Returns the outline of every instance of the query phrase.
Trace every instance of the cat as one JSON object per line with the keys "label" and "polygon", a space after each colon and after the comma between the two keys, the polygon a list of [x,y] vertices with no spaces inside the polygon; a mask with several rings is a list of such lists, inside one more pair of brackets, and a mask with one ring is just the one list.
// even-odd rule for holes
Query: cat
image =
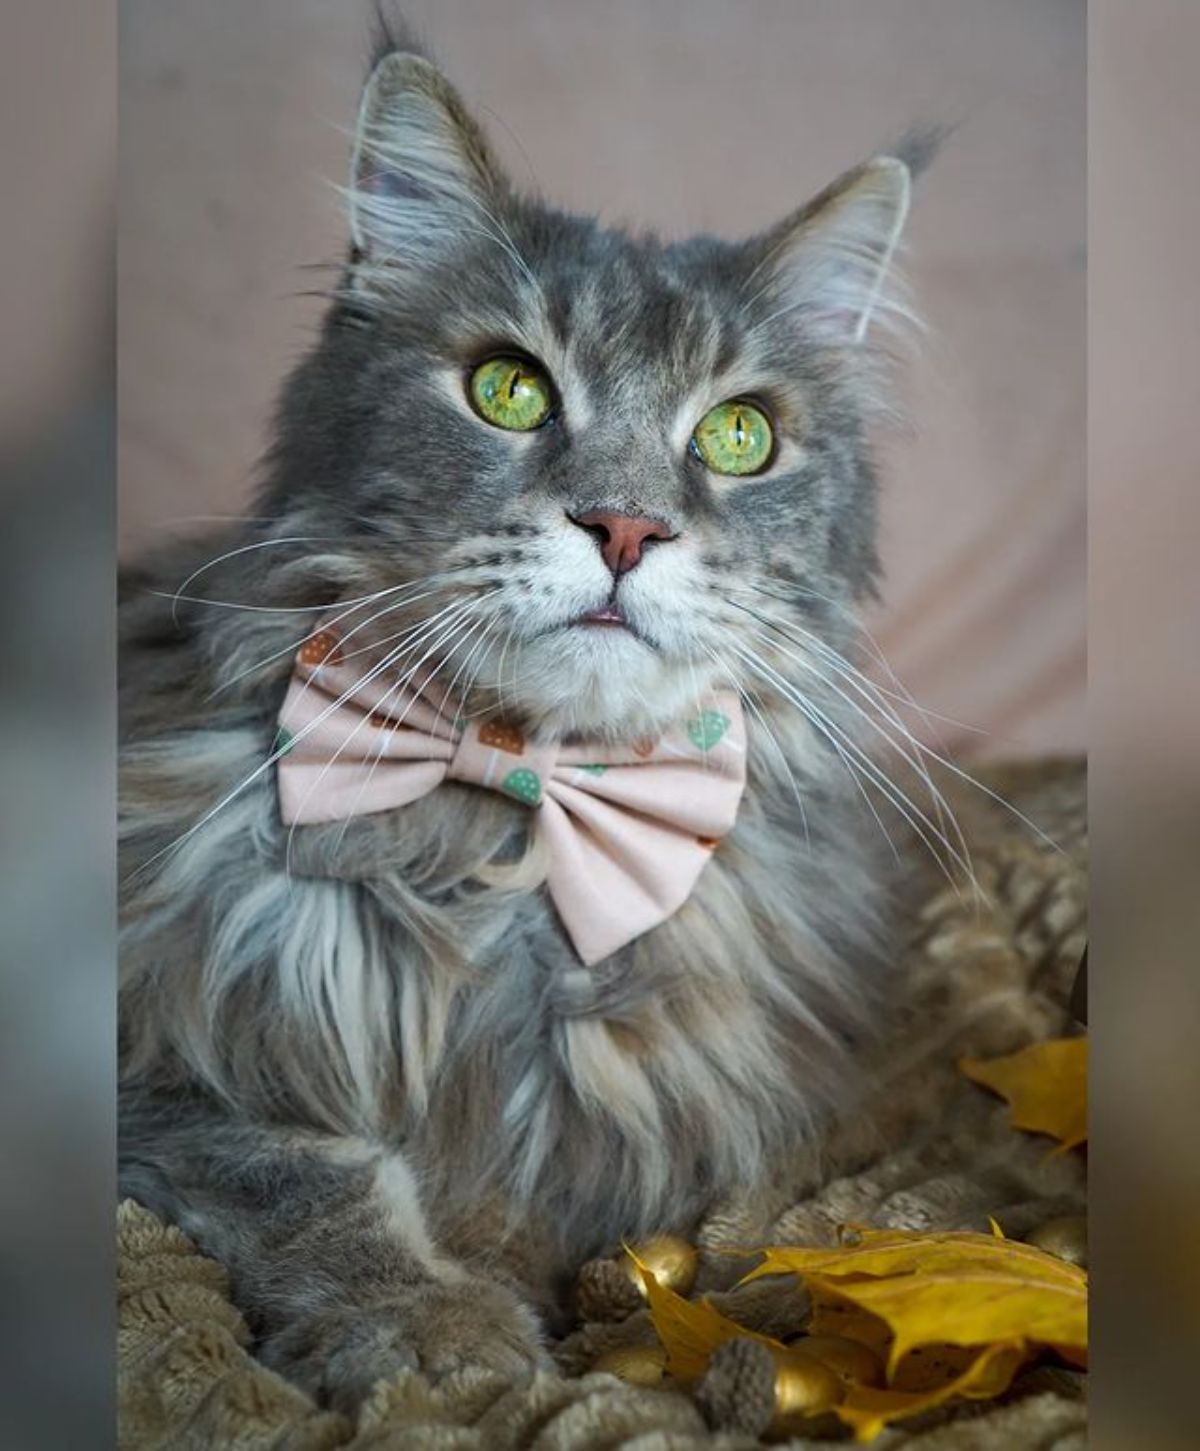
{"label": "cat", "polygon": [[[629,235],[516,192],[457,94],[429,58],[401,39],[381,46],[362,95],[348,196],[351,241],[316,342],[286,383],[254,517],[134,566],[122,590],[122,1190],[180,1226],[226,1266],[262,1358],[331,1406],[352,1408],[377,1378],[412,1365],[436,1377],[469,1362],[516,1374],[546,1362],[545,1330],[566,1324],[565,1278],[583,1259],[650,1230],[685,1229],[714,1195],[759,1177],[774,1156],[812,1145],[830,1116],[853,1111],[854,1048],[876,1029],[886,1002],[890,887],[859,724],[868,689],[857,670],[859,605],[876,591],[876,483],[867,434],[886,401],[887,326],[908,316],[893,257],[927,147],[919,138],[856,167],[767,232],[742,242]],[[662,735],[716,688],[740,693],[748,736],[741,808],[681,908],[596,963],[582,963],[548,893],[530,805],[454,780],[401,807],[323,823],[284,823],[276,796],[277,720],[297,649],[327,627],[332,610],[366,670],[423,665],[474,716],[531,740],[620,747]]]}

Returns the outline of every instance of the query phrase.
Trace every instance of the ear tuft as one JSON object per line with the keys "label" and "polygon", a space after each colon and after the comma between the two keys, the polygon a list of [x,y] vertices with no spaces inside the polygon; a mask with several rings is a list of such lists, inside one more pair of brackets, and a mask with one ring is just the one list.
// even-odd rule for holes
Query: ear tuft
{"label": "ear tuft", "polygon": [[442,73],[428,59],[411,52],[388,51],[376,64],[364,88],[356,130],[350,191],[352,243],[362,257],[404,266],[445,251],[455,236],[478,232],[503,184],[481,132]]}
{"label": "ear tuft", "polygon": [[879,156],[848,172],[760,241],[761,255],[755,271],[767,271],[767,280],[755,295],[774,294],[776,301],[771,318],[793,311],[815,337],[832,345],[861,345],[873,320],[901,316],[911,321],[893,263],[910,206],[912,174],[904,161],[894,156]]}
{"label": "ear tuft", "polygon": [[926,122],[913,124],[892,144],[888,146],[886,154],[897,158],[905,163],[914,181],[921,177],[937,157],[947,140],[958,128],[959,122]]}
{"label": "ear tuft", "polygon": [[417,27],[392,0],[374,0],[369,32],[368,71],[372,71],[389,53],[409,53],[433,60],[432,54],[424,43]]}

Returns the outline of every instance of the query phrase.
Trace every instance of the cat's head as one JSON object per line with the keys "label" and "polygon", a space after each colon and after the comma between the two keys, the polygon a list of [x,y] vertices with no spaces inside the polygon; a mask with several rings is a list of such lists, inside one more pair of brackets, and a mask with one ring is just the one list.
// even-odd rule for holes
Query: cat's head
{"label": "cat's head", "polygon": [[745,651],[772,660],[772,618],[843,638],[846,607],[871,589],[876,571],[874,483],[863,428],[878,396],[879,326],[901,310],[890,266],[909,203],[910,167],[898,157],[878,157],[850,172],[768,232],[740,242],[701,237],[675,244],[611,229],[516,192],[448,82],[423,56],[392,51],[373,70],[362,100],[349,194],[352,254],[317,346],[286,390],[269,507],[288,531],[326,540],[355,566],[355,589],[384,590],[359,638],[395,649],[400,668],[446,660],[443,682],[521,718],[567,733],[639,732],[677,716],[716,677],[748,678]]}

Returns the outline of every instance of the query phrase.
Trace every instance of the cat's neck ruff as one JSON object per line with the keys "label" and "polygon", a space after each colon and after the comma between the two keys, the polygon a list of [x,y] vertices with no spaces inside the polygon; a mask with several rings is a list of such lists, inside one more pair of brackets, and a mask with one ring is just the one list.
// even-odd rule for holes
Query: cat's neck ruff
{"label": "cat's neck ruff", "polygon": [[255,724],[169,734],[126,751],[125,834],[135,853],[183,837],[152,871],[128,879],[123,957],[129,1075],[151,1083],[190,1081],[247,1113],[411,1146],[432,1178],[455,1182],[454,1193],[594,1207],[563,1213],[561,1233],[570,1239],[651,1224],[681,1182],[702,1191],[747,1179],[767,1152],[848,1092],[847,1044],[864,1031],[878,984],[878,875],[865,868],[857,825],[805,726],[774,721],[769,740],[749,717],[748,782],[739,819],[683,907],[656,929],[589,970],[581,967],[545,892],[545,864],[529,846],[527,808],[455,782],[400,811],[294,833],[280,821],[271,772],[265,772],[192,836],[186,829],[269,755],[274,723],[265,715]]}

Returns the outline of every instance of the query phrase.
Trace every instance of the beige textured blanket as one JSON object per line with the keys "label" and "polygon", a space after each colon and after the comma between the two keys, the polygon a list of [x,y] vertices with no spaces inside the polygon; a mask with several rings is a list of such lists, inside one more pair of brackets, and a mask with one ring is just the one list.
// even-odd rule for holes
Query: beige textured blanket
{"label": "beige textured blanket", "polygon": [[[1049,1158],[1046,1140],[1010,1129],[1005,1105],[961,1077],[954,1065],[959,1053],[990,1057],[1073,1028],[1065,1006],[1084,942],[1086,901],[1083,769],[1073,761],[992,770],[984,779],[1043,827],[1063,850],[1054,852],[1000,809],[958,796],[979,879],[990,900],[981,910],[924,872],[912,886],[909,940],[901,945],[907,982],[905,1006],[877,1071],[881,1085],[870,1110],[840,1127],[818,1161],[798,1162],[711,1211],[694,1232],[703,1262],[697,1288],[741,1323],[783,1337],[800,1329],[806,1306],[791,1281],[763,1281],[736,1291],[729,1288],[748,1262],[706,1252],[769,1243],[828,1243],[844,1220],[903,1227],[983,1228],[992,1214],[1010,1236],[1022,1237],[1047,1218],[1083,1210],[1085,1161],[1081,1153]],[[697,1446],[733,1451],[758,1445],[770,1409],[752,1375],[704,1387],[696,1400],[676,1389],[640,1388],[589,1369],[598,1356],[617,1346],[654,1343],[653,1332],[613,1263],[601,1260],[580,1268],[582,1326],[554,1348],[562,1374],[511,1386],[490,1373],[466,1371],[434,1387],[412,1372],[377,1388],[355,1424],[325,1411],[251,1358],[246,1326],[229,1301],[223,1269],[139,1206],[127,1201],[119,1210],[120,1444],[131,1451],[154,1448],[313,1451],[323,1448],[503,1451],[680,1451]],[[1045,1365],[1027,1370],[1002,1400],[937,1410],[886,1431],[873,1444],[880,1451],[901,1445],[924,1451],[1064,1451],[1084,1445],[1083,1376]],[[822,1424],[788,1446],[828,1445],[834,1431]]]}

